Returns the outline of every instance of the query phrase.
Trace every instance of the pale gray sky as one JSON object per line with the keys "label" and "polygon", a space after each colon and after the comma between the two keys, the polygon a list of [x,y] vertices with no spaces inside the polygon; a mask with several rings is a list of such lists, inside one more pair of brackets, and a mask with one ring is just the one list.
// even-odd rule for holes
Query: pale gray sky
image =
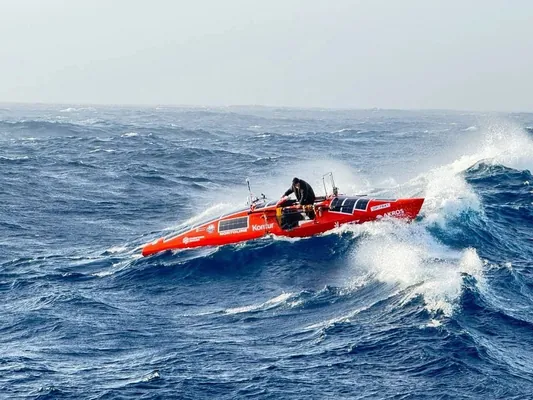
{"label": "pale gray sky", "polygon": [[102,103],[107,104],[241,105],[248,104],[283,106],[350,108],[434,108],[515,111],[533,111],[533,1],[525,0],[323,0],[210,0],[0,0],[0,102]]}

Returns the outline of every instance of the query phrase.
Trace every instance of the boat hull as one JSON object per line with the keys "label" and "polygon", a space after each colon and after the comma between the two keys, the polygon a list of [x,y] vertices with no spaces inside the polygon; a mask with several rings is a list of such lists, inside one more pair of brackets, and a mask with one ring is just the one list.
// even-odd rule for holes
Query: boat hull
{"label": "boat hull", "polygon": [[374,199],[363,197],[331,196],[320,200],[309,206],[302,206],[292,203],[285,204],[265,203],[254,204],[249,208],[229,214],[195,226],[170,238],[161,238],[144,246],[142,250],[143,257],[164,251],[209,246],[218,246],[257,239],[266,235],[273,235],[291,237],[306,237],[316,235],[330,230],[345,224],[358,224],[376,220],[387,217],[411,220],[417,216],[424,202],[424,198],[389,199]]}

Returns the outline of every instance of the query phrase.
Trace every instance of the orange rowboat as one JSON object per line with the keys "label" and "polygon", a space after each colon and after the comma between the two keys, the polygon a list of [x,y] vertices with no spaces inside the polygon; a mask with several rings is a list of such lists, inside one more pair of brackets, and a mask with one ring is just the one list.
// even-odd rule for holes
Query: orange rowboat
{"label": "orange rowboat", "polygon": [[339,195],[333,183],[333,193],[316,199],[313,205],[301,206],[295,200],[277,201],[269,201],[265,198],[252,200],[249,207],[193,226],[169,238],[161,238],[144,246],[142,250],[143,257],[167,250],[182,249],[209,246],[218,246],[257,239],[267,235],[273,235],[289,237],[308,237],[325,232],[345,224],[359,224],[380,219],[384,217],[390,217],[411,220],[417,216],[424,202],[423,198],[378,199],[365,196],[349,196]]}

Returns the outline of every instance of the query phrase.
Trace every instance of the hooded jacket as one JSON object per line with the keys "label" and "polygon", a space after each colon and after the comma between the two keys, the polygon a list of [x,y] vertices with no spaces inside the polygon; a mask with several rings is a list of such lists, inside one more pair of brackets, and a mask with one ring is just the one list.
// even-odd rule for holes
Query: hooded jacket
{"label": "hooded jacket", "polygon": [[294,184],[284,193],[284,196],[288,196],[292,193],[294,193],[297,199],[301,205],[313,204],[315,200],[315,194],[312,188],[308,183],[301,179],[299,181],[300,189],[296,188]]}

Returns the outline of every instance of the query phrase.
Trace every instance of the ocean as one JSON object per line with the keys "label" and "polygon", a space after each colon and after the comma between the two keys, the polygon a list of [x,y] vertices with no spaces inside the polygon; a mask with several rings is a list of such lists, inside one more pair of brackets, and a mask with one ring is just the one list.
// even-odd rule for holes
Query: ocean
{"label": "ocean", "polygon": [[[264,107],[142,107],[4,104],[0,106],[0,378],[0,399],[471,399],[533,399],[533,114],[438,111],[296,109]],[[295,176],[310,182],[318,196],[324,192],[322,176],[331,171],[341,192],[386,198],[425,197],[420,216],[413,223],[391,220],[341,227],[319,236],[302,239],[266,238],[236,245],[164,253],[142,258],[141,246],[191,224],[245,206],[248,177],[253,193],[279,199]]]}

